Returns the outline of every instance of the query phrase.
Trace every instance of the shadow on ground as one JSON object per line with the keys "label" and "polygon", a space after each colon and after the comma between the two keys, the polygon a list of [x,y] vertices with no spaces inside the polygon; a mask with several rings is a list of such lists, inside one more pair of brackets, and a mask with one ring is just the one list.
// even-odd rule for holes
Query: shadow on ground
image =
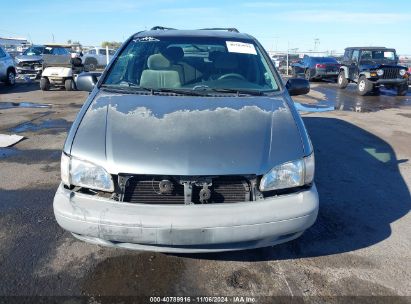
{"label": "shadow on ground", "polygon": [[390,224],[399,219],[409,212],[411,204],[410,193],[399,171],[398,164],[407,160],[398,160],[390,145],[378,137],[347,122],[338,119],[328,118],[306,117],[304,121],[311,137],[315,149],[316,161],[316,182],[320,198],[320,211],[316,223],[299,238],[291,242],[272,247],[246,251],[209,254],[181,255],[186,257],[221,260],[246,261],[257,261],[321,256],[348,252],[374,245],[388,238],[391,234]]}

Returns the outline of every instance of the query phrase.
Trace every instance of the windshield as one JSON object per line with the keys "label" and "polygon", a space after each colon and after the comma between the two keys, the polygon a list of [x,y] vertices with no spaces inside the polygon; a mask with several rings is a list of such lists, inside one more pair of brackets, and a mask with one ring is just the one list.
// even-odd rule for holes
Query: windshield
{"label": "windshield", "polygon": [[103,85],[110,86],[124,86],[140,88],[165,89],[206,90],[220,89],[258,91],[260,92],[278,90],[278,85],[266,61],[257,45],[251,40],[244,40],[203,37],[164,37],[158,38],[147,37],[133,39],[116,59]]}
{"label": "windshield", "polygon": [[361,52],[361,61],[386,61],[395,62],[396,60],[396,56],[394,51],[378,50],[365,50]]}
{"label": "windshield", "polygon": [[42,55],[44,50],[44,47],[31,47],[29,48],[25,51],[24,51],[23,55],[34,56],[34,55],[39,56],[37,55]]}

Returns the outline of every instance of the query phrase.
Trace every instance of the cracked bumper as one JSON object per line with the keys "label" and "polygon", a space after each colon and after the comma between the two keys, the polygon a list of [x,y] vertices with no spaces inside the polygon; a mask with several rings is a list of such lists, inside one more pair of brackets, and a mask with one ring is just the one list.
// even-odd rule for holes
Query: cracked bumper
{"label": "cracked bumper", "polygon": [[61,227],[73,233],[77,238],[93,243],[131,249],[167,252],[204,252],[238,250],[269,246],[295,239],[315,222],[318,211],[318,194],[315,186],[305,191],[293,194],[270,198],[263,201],[222,204],[176,206],[120,203],[103,198],[71,192],[60,185],[54,199],[54,211],[56,219]]}

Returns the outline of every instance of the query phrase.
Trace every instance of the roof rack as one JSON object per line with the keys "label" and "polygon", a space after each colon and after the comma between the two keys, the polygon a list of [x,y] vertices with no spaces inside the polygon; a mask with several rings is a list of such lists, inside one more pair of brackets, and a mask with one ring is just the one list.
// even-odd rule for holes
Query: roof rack
{"label": "roof rack", "polygon": [[239,33],[238,29],[234,28],[203,28],[198,30],[210,30],[223,31],[227,31],[232,32]]}
{"label": "roof rack", "polygon": [[170,28],[161,26],[155,26],[150,29],[152,30],[175,30],[174,28]]}

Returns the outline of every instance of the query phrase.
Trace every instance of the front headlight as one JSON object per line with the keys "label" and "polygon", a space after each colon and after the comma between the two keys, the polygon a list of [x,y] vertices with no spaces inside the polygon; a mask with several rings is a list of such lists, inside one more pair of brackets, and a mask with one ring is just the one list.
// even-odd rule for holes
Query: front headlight
{"label": "front headlight", "polygon": [[111,175],[103,168],[90,162],[67,156],[63,152],[61,160],[61,174],[62,182],[68,186],[72,185],[110,192],[114,192],[114,184]]}
{"label": "front headlight", "polygon": [[406,74],[406,70],[405,69],[401,69],[399,72],[400,76],[404,76]]}
{"label": "front headlight", "polygon": [[285,163],[275,167],[262,177],[259,188],[260,188],[260,191],[268,191],[277,190],[296,187],[301,186],[312,183],[314,178],[314,167],[315,169],[314,152],[309,156],[298,160]]}
{"label": "front headlight", "polygon": [[379,69],[376,71],[378,76],[383,76],[384,72],[384,70],[383,69]]}

